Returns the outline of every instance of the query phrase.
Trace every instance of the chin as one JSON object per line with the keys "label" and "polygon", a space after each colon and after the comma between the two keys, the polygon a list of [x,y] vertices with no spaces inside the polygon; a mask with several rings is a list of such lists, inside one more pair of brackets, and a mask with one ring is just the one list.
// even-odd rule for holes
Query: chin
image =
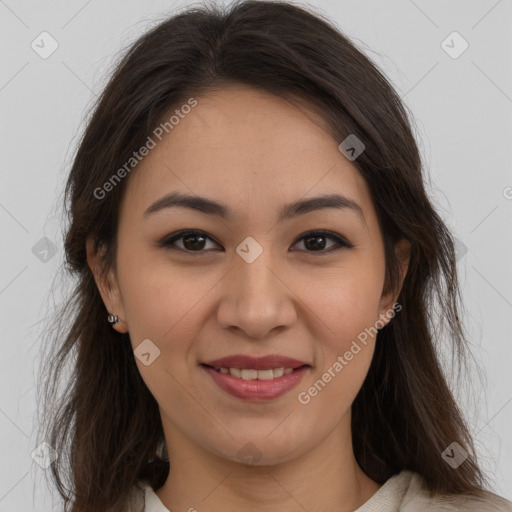
{"label": "chin", "polygon": [[271,440],[268,435],[264,435],[260,438],[255,437],[253,432],[251,436],[247,436],[247,441],[239,441],[231,442],[229,450],[223,450],[218,446],[212,451],[221,457],[241,464],[248,467],[267,466],[271,466],[291,461],[300,455],[303,451],[307,451],[306,439],[291,443],[289,437],[285,439],[276,438]]}

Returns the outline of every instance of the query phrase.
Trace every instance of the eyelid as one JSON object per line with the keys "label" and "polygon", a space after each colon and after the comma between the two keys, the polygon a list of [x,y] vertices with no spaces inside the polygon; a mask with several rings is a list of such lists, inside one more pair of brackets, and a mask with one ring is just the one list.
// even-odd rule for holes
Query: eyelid
{"label": "eyelid", "polygon": [[[310,251],[300,250],[300,252],[312,255],[325,255],[336,251],[343,248],[350,249],[356,246],[350,243],[347,239],[340,235],[331,231],[323,229],[305,231],[297,237],[293,244],[294,245],[306,238],[317,236],[324,236],[335,241],[337,245],[335,247],[324,250],[314,251]],[[189,254],[195,254],[199,255],[210,252],[211,250],[190,251],[173,246],[174,242],[188,235],[201,235],[219,245],[221,245],[205,231],[197,229],[190,229],[176,232],[166,236],[158,242],[158,246],[170,250],[174,250]]]}

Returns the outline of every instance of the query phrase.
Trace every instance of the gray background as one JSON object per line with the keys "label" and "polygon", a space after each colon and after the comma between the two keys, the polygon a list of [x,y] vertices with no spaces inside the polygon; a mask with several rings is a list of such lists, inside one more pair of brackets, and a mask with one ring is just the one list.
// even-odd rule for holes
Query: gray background
{"label": "gray background", "polygon": [[[375,0],[318,0],[309,4],[330,17],[386,73],[414,114],[424,162],[432,180],[430,192],[440,213],[460,241],[457,253],[467,310],[463,318],[471,338],[473,353],[484,374],[482,381],[476,372],[467,387],[455,393],[472,427],[483,468],[490,476],[496,492],[512,500],[512,388],[510,384],[512,297],[512,155],[512,0],[453,1],[397,0],[383,2]],[[59,286],[53,298],[48,294],[62,258],[61,220],[57,206],[86,110],[101,90],[116,54],[164,15],[191,2],[70,0],[35,2],[0,0],[1,69],[0,74],[1,143],[0,212],[1,241],[0,302],[2,336],[0,364],[0,511],[52,510],[51,494],[44,488],[42,469],[30,456],[36,447],[35,390],[41,331],[53,299],[58,303]],[[45,60],[30,47],[33,40],[42,47],[40,33],[47,31],[60,46]],[[456,37],[446,38],[456,30],[470,46],[455,59],[464,42]]]}

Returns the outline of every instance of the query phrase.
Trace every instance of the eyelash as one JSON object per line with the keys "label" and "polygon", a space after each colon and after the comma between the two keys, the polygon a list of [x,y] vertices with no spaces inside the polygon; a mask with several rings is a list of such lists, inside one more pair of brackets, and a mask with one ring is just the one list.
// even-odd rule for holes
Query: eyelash
{"label": "eyelash", "polygon": [[[320,230],[316,231],[310,231],[300,236],[293,245],[305,239],[320,236],[336,241],[338,246],[327,250],[311,251],[301,251],[311,254],[316,254],[323,255],[337,251],[344,248],[349,249],[355,247],[354,246],[339,236],[325,230]],[[191,254],[203,254],[206,250],[192,251],[176,247],[172,244],[188,235],[199,235],[216,243],[218,243],[203,231],[197,230],[185,230],[167,236],[159,242],[158,246],[171,250],[175,250]]]}

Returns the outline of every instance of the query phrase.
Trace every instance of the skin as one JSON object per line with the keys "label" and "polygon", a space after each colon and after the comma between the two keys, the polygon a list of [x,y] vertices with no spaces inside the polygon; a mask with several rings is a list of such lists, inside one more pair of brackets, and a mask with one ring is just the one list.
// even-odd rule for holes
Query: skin
{"label": "skin", "polygon": [[[354,457],[350,424],[352,403],[365,379],[374,350],[375,338],[369,335],[367,345],[305,406],[298,401],[299,392],[307,390],[349,348],[358,335],[381,319],[384,325],[399,294],[392,295],[386,283],[383,240],[369,191],[357,168],[341,152],[320,118],[306,108],[245,86],[229,86],[196,98],[199,103],[144,159],[130,176],[120,210],[116,267],[104,281],[98,277],[98,257],[87,240],[88,260],[108,311],[119,316],[118,332],[128,332],[134,349],[147,338],[160,349],[160,355],[148,367],[135,358],[142,377],[159,405],[171,466],[169,477],[156,494],[171,511],[199,510],[304,511],[352,511],[367,501],[380,487],[361,470]],[[274,353],[293,357],[312,365],[298,386],[277,399],[253,403],[231,396],[220,389],[198,363],[233,354],[265,355]],[[230,221],[185,208],[172,208],[142,216],[149,206],[171,191],[206,196],[228,205],[235,213]],[[355,200],[363,210],[364,220],[353,210],[326,208],[277,223],[280,205],[302,198],[337,192]],[[324,248],[316,249],[300,238],[305,232],[322,229],[331,230],[355,246],[328,253],[337,241],[326,238]],[[197,241],[177,240],[175,250],[157,245],[162,238],[185,229],[198,229],[211,237],[196,249]],[[248,235],[255,239],[264,252],[249,264],[235,250]],[[403,239],[396,247],[404,278],[409,260],[409,246]],[[250,441],[259,455],[251,462],[242,463],[236,453]]]}

